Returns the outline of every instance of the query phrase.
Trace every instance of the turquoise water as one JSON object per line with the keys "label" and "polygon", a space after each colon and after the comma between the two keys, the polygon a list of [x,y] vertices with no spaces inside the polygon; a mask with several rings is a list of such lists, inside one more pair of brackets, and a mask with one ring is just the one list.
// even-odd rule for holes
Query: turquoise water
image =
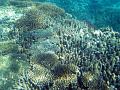
{"label": "turquoise water", "polygon": [[120,29],[120,0],[0,0],[0,90],[120,90]]}
{"label": "turquoise water", "polygon": [[[118,0],[73,0],[75,1],[69,0],[29,0],[28,1],[41,2],[49,2],[54,3],[60,7],[65,9],[65,11],[73,15],[73,17],[74,17],[80,20],[84,20],[89,23],[95,25],[96,28],[106,27],[108,26],[112,27],[115,31],[120,31],[120,27],[119,29],[120,23],[119,17],[120,15],[120,1]],[[0,4],[2,5],[6,5],[6,2],[10,0],[0,0]],[[22,1],[26,1],[28,0],[22,0]]]}
{"label": "turquoise water", "polygon": [[75,17],[80,20],[84,20],[96,26],[96,28],[106,27],[108,26],[112,27],[115,31],[120,31],[120,27],[119,29],[120,23],[119,17],[120,15],[120,1],[118,0],[73,0],[75,1],[71,0],[35,0],[38,1],[43,1],[43,2],[45,1],[55,3],[59,6],[65,9],[66,11],[67,12],[71,14]]}

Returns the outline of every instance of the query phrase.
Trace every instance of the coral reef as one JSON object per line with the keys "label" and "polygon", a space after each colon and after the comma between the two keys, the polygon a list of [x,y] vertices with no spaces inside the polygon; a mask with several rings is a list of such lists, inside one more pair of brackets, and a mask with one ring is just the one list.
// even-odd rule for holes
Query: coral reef
{"label": "coral reef", "polygon": [[22,7],[27,7],[32,5],[34,4],[30,1],[32,0],[9,0],[8,3],[9,5],[13,5],[14,6],[24,8]]}
{"label": "coral reef", "polygon": [[[35,5],[34,8],[31,9],[26,12],[24,16],[23,14],[23,17],[22,17],[17,21],[15,26],[17,26],[15,27],[23,31],[24,29],[24,31],[28,31],[36,29],[46,28],[50,26],[49,24],[53,24],[48,20],[54,19],[55,17],[60,18],[57,16],[61,16],[65,15],[65,11],[63,9],[59,8],[55,5],[53,5],[49,3],[45,3],[43,4]],[[50,18],[51,17],[53,18]]]}
{"label": "coral reef", "polygon": [[34,9],[29,11],[24,15],[26,16],[24,16],[20,19],[19,19],[17,23],[16,21],[16,27],[21,30],[24,31],[22,30],[27,31],[28,31],[36,29],[40,29],[41,28],[46,27],[46,24],[44,27],[44,23],[45,15],[40,15],[40,13],[38,12],[39,11]]}
{"label": "coral reef", "polygon": [[65,1],[57,0],[58,1],[54,0],[38,0],[36,1],[45,2],[50,2],[54,3],[59,6],[65,9],[65,11],[71,14],[76,18],[80,20],[83,20],[87,22],[91,23],[97,27],[95,28],[100,28],[109,26],[113,28],[114,30],[119,32],[120,30],[119,19],[116,19],[120,17],[119,12],[120,14],[119,10],[120,11],[119,5],[120,7],[120,1],[118,0],[73,0],[75,1],[71,0],[63,0]]}
{"label": "coral reef", "polygon": [[[53,52],[49,51],[47,52],[41,53],[36,56],[36,58],[35,57],[33,58],[34,62],[36,60],[37,64],[38,63],[49,69],[57,62],[59,61],[58,58],[59,60],[58,56]],[[34,59],[35,59],[35,60],[34,60]]]}
{"label": "coral reef", "polygon": [[[26,9],[22,8],[25,13],[22,12],[22,16],[16,19],[15,19],[14,23],[12,22],[13,28],[9,28],[9,31],[7,31],[7,35],[5,34],[8,39],[6,40],[0,41],[1,56],[0,59],[0,70],[3,72],[0,72],[0,89],[3,90],[43,90],[77,90],[81,89],[86,90],[119,90],[120,88],[120,48],[120,33],[113,31],[111,27],[101,28],[97,30],[93,27],[89,25],[85,22],[77,20],[73,18],[62,9],[54,5],[46,3],[40,3],[30,7]],[[15,34],[13,38],[12,33]],[[12,19],[16,17],[12,17]],[[4,86],[8,85],[8,87]]]}
{"label": "coral reef", "polygon": [[[120,48],[119,45],[119,40],[120,40],[118,32],[114,32],[111,28],[102,28],[99,30],[94,30],[94,28],[89,28],[87,24],[86,23],[75,20],[66,20],[65,18],[64,24],[64,26],[62,22],[58,27],[58,29],[56,33],[57,34],[56,38],[59,37],[58,42],[54,42],[54,44],[58,46],[58,51],[55,51],[55,54],[56,53],[63,64],[64,65],[59,64],[53,68],[53,75],[62,77],[62,80],[58,79],[54,80],[58,83],[58,82],[62,84],[55,86],[58,87],[57,88],[61,88],[64,90],[67,86],[68,88],[70,83],[69,82],[66,86],[64,80],[65,79],[61,76],[65,74],[65,76],[70,74],[70,72],[75,72],[76,69],[77,71],[77,67],[74,71],[74,69],[70,70],[72,66],[69,67],[69,64],[73,64],[79,67],[79,71],[80,75],[79,75],[82,85],[81,84],[77,86],[77,82],[73,87],[74,89],[76,85],[76,89],[73,90],[77,90],[77,87],[82,89],[87,88],[90,90],[101,89],[109,89],[113,87],[119,89],[118,86],[117,81],[112,79],[113,78],[112,74],[114,74],[117,79],[119,75],[119,72],[116,73],[114,68],[116,67],[115,63],[118,63],[119,61],[119,53],[118,53]],[[74,83],[71,79],[71,83],[73,84]],[[75,74],[76,79],[77,78],[77,74]],[[63,86],[62,83],[62,82],[64,82]],[[107,78],[111,78],[111,80],[109,79]],[[102,82],[99,81],[103,80],[102,81]],[[61,87],[59,87],[56,86],[60,86]],[[37,48],[36,51],[37,53]],[[57,72],[56,74],[54,73]]]}
{"label": "coral reef", "polygon": [[[63,64],[57,63],[57,64],[53,66],[52,71],[53,74],[55,78],[59,78],[69,76],[70,75],[79,73],[77,66],[76,66],[72,64]],[[77,73],[77,71],[78,71],[78,72]]]}
{"label": "coral reef", "polygon": [[[17,51],[17,45],[16,45],[14,40],[10,40],[12,41],[4,41],[0,43],[0,49],[2,54],[3,54],[6,53],[4,54],[12,52]],[[16,50],[15,51],[15,49],[16,49]]]}

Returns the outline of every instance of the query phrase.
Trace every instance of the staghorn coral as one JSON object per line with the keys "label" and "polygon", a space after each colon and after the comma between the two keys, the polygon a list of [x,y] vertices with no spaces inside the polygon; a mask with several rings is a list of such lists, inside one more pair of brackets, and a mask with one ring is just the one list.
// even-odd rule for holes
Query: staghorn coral
{"label": "staghorn coral", "polygon": [[[26,90],[36,90],[34,89],[41,90],[49,89],[52,90],[67,90],[67,88],[75,88],[72,90],[84,89],[93,90],[104,89],[102,90],[111,89],[111,86],[112,87],[119,90],[119,76],[120,72],[118,72],[119,70],[120,50],[120,34],[116,32],[115,32],[110,28],[101,28],[100,30],[96,30],[85,23],[78,20],[62,17],[64,18],[60,18],[60,16],[56,14],[52,14],[59,18],[58,19],[54,18],[52,19],[53,16],[50,13],[50,18],[50,22],[47,27],[40,27],[34,26],[34,24],[24,23],[27,25],[21,24],[14,30],[18,31],[18,36],[19,40],[15,42],[19,45],[19,49],[21,49],[25,48],[30,53],[26,52],[25,53],[21,50],[21,54],[17,53],[18,57],[16,58],[15,59],[14,53],[10,54],[12,58],[10,59],[13,59],[21,61],[25,61],[24,66],[21,65],[19,71],[17,68],[17,72],[20,74],[17,76],[21,76],[16,84],[15,90],[25,89]],[[45,12],[41,14],[42,10],[38,10],[38,8],[37,9],[37,11],[40,11],[37,15],[45,15]],[[52,35],[47,33],[46,34],[47,30],[52,30],[53,34]],[[24,58],[19,59],[19,55],[22,57],[22,55],[25,56],[26,60],[24,60]],[[43,34],[43,36],[39,34],[44,33],[49,36],[46,38]],[[29,69],[24,69],[25,65],[29,67]],[[57,49],[56,51],[53,45],[58,48]],[[53,52],[55,53],[47,52],[49,50]],[[21,18],[25,19],[25,15]],[[36,21],[36,17],[32,19]],[[27,64],[27,60],[31,63]],[[78,71],[80,75],[76,75]],[[29,16],[29,13],[24,14]],[[14,66],[12,70],[14,73]],[[24,74],[23,71],[27,71]],[[36,6],[35,9],[36,11],[36,7],[40,6]],[[34,13],[33,11],[33,15],[34,17]],[[31,25],[30,27],[29,29],[29,25]],[[4,44],[7,45],[7,43]],[[41,29],[38,28],[43,28]]]}
{"label": "staghorn coral", "polygon": [[[54,44],[52,45],[56,45],[58,48],[59,49],[55,52],[58,56],[62,63],[62,66],[61,64],[57,64],[53,65],[53,72],[52,70],[53,75],[59,77],[59,78],[54,80],[53,88],[56,90],[59,88],[63,88],[64,86],[64,89],[70,85],[69,79],[72,83],[72,79],[66,77],[72,77],[72,73],[73,74],[71,71],[75,72],[78,69],[71,69],[72,65],[69,69],[65,69],[69,67],[69,64],[73,64],[75,66],[79,67],[79,70],[81,73],[80,77],[82,78],[81,81],[82,82],[84,87],[80,87],[80,86],[73,82],[75,85],[73,86],[76,86],[82,89],[87,88],[90,90],[95,90],[100,88],[107,89],[114,83],[111,82],[115,82],[116,84],[116,80],[110,79],[112,80],[107,79],[111,77],[112,73],[116,74],[116,78],[119,73],[120,72],[116,72],[114,68],[118,67],[118,65],[115,65],[115,62],[118,63],[120,55],[118,53],[120,49],[119,46],[119,33],[115,32],[110,28],[106,28],[106,31],[102,29],[103,30],[94,30],[94,28],[89,27],[86,23],[75,20],[68,19],[67,21],[66,19],[61,23],[62,24],[55,27],[56,35],[55,37],[57,41],[52,43]],[[39,48],[40,43],[38,44],[32,44],[34,45],[38,45],[38,50],[42,50],[40,49]],[[47,50],[48,50],[48,47],[44,48],[41,48]],[[76,73],[75,75],[74,73],[74,77],[77,77]],[[110,62],[111,64],[113,66],[110,66]],[[55,83],[59,83],[60,84],[55,84]],[[55,50],[53,49],[52,49],[53,51]],[[54,30],[54,25],[53,28]],[[102,82],[99,81],[101,80]]]}
{"label": "staghorn coral", "polygon": [[[119,76],[119,72],[116,72],[114,68],[113,70],[113,67],[116,67],[115,62],[118,63],[117,61],[119,61],[119,54],[117,53],[119,50],[119,39],[117,34],[120,34],[116,32],[114,32],[108,28],[107,27],[107,31],[99,31],[101,30],[95,31],[93,28],[89,29],[86,24],[78,21],[79,22],[75,21],[77,22],[71,20],[69,23],[66,24],[69,26],[60,26],[61,28],[58,27],[57,33],[58,37],[59,37],[58,42],[54,42],[59,48],[57,52],[55,52],[62,61],[63,58],[63,63],[65,64],[53,64],[53,75],[59,77],[58,79],[53,79],[53,81],[54,83],[52,88],[56,88],[54,89],[56,90],[59,88],[66,89],[64,88],[68,87],[71,82],[75,84],[74,86],[77,86],[77,83],[72,82],[75,80],[76,82],[77,78],[77,75],[71,72],[75,72],[77,70],[75,69],[74,69],[71,70],[72,65],[68,70],[69,64],[74,64],[74,66],[78,66],[80,71],[83,74],[79,77],[83,78],[81,82],[83,82],[84,88],[79,86],[78,87],[82,89],[87,88],[89,88],[89,90],[92,90],[101,88],[106,89],[110,88],[111,85],[113,81],[117,84],[116,80],[110,80],[107,78],[112,77],[111,74],[113,73],[117,74],[115,76],[116,78],[118,74]],[[75,79],[71,80],[72,74],[74,74]],[[110,46],[114,46],[114,45],[116,46],[111,48]],[[111,68],[110,63],[112,63],[112,67]],[[45,63],[48,63],[49,61],[48,62],[46,61]],[[43,59],[42,59],[43,61],[45,60]],[[102,80],[102,82],[99,81]],[[118,86],[115,87],[118,88]],[[62,72],[61,70],[62,67]]]}
{"label": "staghorn coral", "polygon": [[[15,26],[16,31],[17,29],[16,33],[17,32],[19,37],[18,38],[17,44],[18,43],[23,48],[22,52],[26,53],[33,43],[34,43],[40,38],[44,35],[45,34],[44,33],[54,35],[51,32],[51,26],[52,26],[58,21],[53,17],[57,17],[59,20],[60,16],[61,18],[64,13],[65,16],[65,14],[64,10],[63,10],[55,5],[50,4],[46,3],[41,4],[37,5],[36,5],[26,12],[24,14],[21,18],[16,21]],[[44,32],[48,29],[49,32],[50,30],[50,33],[48,33]],[[50,36],[46,36],[47,39]],[[41,36],[40,34],[42,33],[43,33]],[[40,33],[39,36],[38,33]]]}

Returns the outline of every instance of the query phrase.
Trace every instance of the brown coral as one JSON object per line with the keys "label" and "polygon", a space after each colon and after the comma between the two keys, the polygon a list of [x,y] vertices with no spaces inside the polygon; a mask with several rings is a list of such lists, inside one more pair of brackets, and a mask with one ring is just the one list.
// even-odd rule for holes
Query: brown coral
{"label": "brown coral", "polygon": [[41,16],[37,11],[38,10],[33,10],[35,9],[31,10],[30,10],[27,12],[25,14],[21,19],[17,20],[16,25],[17,28],[23,31],[29,31],[35,29],[47,27],[46,26],[44,23],[44,22],[46,15],[42,14]]}
{"label": "brown coral", "polygon": [[16,27],[17,28],[22,31],[28,31],[36,29],[46,28],[50,26],[51,22],[55,20],[53,19],[57,18],[55,17],[60,18],[59,16],[63,16],[65,15],[65,11],[64,10],[60,8],[55,5],[50,4],[46,3],[41,4],[37,5],[36,5],[31,9],[26,12],[25,13],[19,20],[18,19],[15,25]]}

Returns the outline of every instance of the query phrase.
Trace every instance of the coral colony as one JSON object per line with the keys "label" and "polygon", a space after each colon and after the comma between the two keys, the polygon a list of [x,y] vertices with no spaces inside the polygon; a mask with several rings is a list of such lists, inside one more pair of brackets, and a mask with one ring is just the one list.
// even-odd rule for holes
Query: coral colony
{"label": "coral colony", "polygon": [[85,22],[74,19],[71,15],[65,12],[65,10],[55,5],[56,4],[46,3],[35,2],[24,0],[25,1],[17,0],[10,0],[10,6],[0,7],[0,33],[0,37],[1,35],[0,42],[0,55],[1,53],[0,60],[0,90],[120,90],[120,33],[113,31],[113,29],[109,27],[97,29],[97,30],[93,27],[89,25]]}

